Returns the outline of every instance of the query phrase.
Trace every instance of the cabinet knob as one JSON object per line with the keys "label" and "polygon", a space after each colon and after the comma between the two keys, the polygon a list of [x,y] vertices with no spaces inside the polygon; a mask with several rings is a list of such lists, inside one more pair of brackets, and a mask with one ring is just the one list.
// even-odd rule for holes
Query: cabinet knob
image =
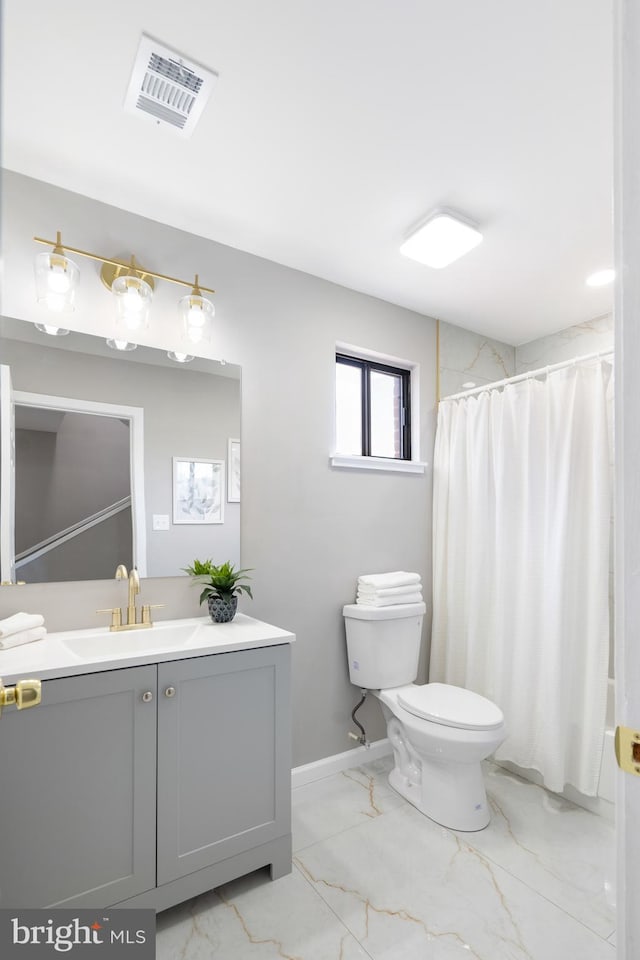
{"label": "cabinet knob", "polygon": [[170,698],[174,697],[176,692],[175,688],[172,686],[170,686],[165,689],[164,694],[165,692],[165,697]]}
{"label": "cabinet knob", "polygon": [[142,698],[143,702],[147,703],[152,701],[153,699],[153,694],[151,691],[147,691],[143,693]]}

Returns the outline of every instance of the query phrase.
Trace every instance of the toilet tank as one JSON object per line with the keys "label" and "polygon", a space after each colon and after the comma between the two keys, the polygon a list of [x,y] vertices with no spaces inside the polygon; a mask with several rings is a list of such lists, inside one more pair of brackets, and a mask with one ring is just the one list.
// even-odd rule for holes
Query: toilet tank
{"label": "toilet tank", "polygon": [[422,625],[427,606],[422,602],[381,607],[356,604],[348,604],[343,607],[345,622],[350,680],[356,686],[368,689],[384,689],[411,683],[416,679],[420,649]]}

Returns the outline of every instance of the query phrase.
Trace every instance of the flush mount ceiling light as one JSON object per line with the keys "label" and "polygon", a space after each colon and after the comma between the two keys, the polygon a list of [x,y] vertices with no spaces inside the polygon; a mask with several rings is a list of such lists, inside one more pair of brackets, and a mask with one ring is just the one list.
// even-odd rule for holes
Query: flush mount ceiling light
{"label": "flush mount ceiling light", "polygon": [[612,283],[615,277],[615,271],[611,268],[602,270],[596,272],[587,277],[586,282],[587,286],[596,287],[603,286]]}
{"label": "flush mount ceiling light", "polygon": [[[193,288],[191,293],[178,301],[178,310],[182,325],[183,335],[191,345],[210,341],[212,321],[215,311],[213,304],[202,292],[214,294],[215,290],[200,285],[198,276],[191,282],[146,269],[139,264],[134,256],[128,261],[107,257],[63,244],[59,231],[55,242],[34,236],[36,242],[53,246],[52,253],[37,254],[35,267],[37,298],[55,313],[61,312],[63,302],[72,304],[80,274],[78,267],[65,256],[67,251],[102,263],[101,274],[102,283],[113,293],[119,335],[106,342],[116,350],[133,350],[136,344],[131,342],[135,335],[148,326],[155,279]],[[38,324],[38,328],[50,333],[62,329]]]}
{"label": "flush mount ceiling light", "polygon": [[425,221],[407,238],[400,248],[400,254],[436,269],[440,269],[455,261],[475,247],[482,241],[482,235],[475,226],[464,218],[447,210],[438,210],[429,215]]}

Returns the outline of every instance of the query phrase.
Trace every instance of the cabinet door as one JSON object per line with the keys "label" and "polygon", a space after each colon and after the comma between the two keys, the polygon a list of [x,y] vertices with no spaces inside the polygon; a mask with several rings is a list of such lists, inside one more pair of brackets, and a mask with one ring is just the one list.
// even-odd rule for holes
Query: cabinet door
{"label": "cabinet door", "polygon": [[[65,906],[74,907],[105,907],[155,886],[155,817],[156,665],[42,682],[42,704],[19,712],[10,706],[0,717],[0,906],[25,907]],[[141,696],[150,691],[154,698],[146,703]]]}
{"label": "cabinet door", "polygon": [[158,829],[157,868],[159,885],[196,871],[290,832],[290,750],[289,645],[281,645],[160,664],[158,668]]}

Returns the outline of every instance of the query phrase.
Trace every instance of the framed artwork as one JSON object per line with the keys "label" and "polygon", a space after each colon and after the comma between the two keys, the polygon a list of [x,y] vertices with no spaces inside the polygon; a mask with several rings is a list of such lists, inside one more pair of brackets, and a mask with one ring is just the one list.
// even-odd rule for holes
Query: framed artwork
{"label": "framed artwork", "polygon": [[173,457],[173,524],[211,524],[224,522],[223,510],[224,496],[224,460],[215,460]]}
{"label": "framed artwork", "polygon": [[227,477],[227,498],[228,502],[240,502],[240,439],[228,439]]}

